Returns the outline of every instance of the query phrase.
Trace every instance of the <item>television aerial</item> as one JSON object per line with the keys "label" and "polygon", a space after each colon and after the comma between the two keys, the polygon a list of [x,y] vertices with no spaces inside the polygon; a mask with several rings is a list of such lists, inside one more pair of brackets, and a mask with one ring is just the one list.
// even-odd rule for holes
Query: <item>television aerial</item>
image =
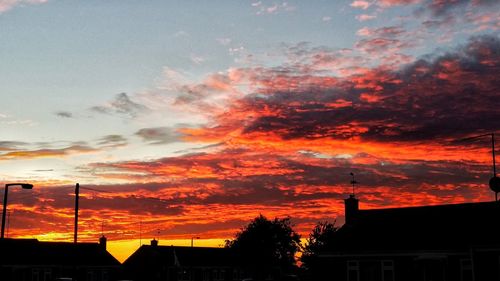
{"label": "television aerial", "polygon": [[489,134],[484,134],[461,139],[461,141],[464,141],[471,140],[487,136],[491,136],[491,140],[492,160],[492,166],[493,176],[489,181],[489,186],[492,191],[495,192],[495,201],[498,201],[498,194],[500,191],[500,179],[497,175],[496,170],[495,149],[495,142],[494,133],[487,133]]}
{"label": "television aerial", "polygon": [[355,185],[359,183],[355,180],[354,175],[354,174],[352,171],[350,174],[352,178],[352,180],[350,182],[352,186],[352,196],[355,196]]}

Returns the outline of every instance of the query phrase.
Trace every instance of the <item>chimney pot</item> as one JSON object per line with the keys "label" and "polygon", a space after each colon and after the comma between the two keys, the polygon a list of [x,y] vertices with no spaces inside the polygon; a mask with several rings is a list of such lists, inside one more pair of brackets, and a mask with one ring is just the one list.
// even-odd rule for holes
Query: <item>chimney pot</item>
{"label": "chimney pot", "polygon": [[344,200],[345,206],[345,224],[352,224],[355,220],[359,211],[359,200],[354,196],[356,195],[352,194],[348,198]]}
{"label": "chimney pot", "polygon": [[99,239],[99,244],[105,251],[107,247],[107,239],[103,234]]}

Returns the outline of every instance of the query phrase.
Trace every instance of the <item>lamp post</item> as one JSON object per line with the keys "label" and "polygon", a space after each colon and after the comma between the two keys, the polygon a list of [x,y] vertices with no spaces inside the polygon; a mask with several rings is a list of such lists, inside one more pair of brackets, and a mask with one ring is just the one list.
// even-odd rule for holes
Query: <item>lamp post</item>
{"label": "lamp post", "polygon": [[9,186],[16,186],[16,185],[20,186],[24,189],[32,189],[33,187],[33,185],[32,184],[24,183],[10,183],[5,185],[4,197],[3,202],[2,224],[1,229],[1,239],[5,239],[4,238],[5,220],[7,208],[8,190]]}
{"label": "lamp post", "polygon": [[194,245],[193,241],[195,240],[193,239],[200,239],[200,237],[192,237],[191,240],[191,247],[195,246]]}

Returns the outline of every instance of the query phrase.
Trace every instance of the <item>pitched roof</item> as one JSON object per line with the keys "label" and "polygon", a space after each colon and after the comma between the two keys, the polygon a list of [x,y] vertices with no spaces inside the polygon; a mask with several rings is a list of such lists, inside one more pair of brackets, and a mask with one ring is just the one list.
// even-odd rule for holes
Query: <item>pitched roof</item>
{"label": "pitched roof", "polygon": [[456,250],[467,250],[473,247],[500,247],[500,227],[498,223],[500,216],[500,202],[483,202],[479,203],[471,203],[429,206],[385,209],[359,210],[352,223],[344,225],[337,233],[335,241],[332,241],[332,248],[336,251],[361,251],[365,252],[374,251],[408,251],[431,250],[435,251]]}
{"label": "pitched roof", "polygon": [[124,263],[125,266],[132,265],[136,263],[147,263],[152,262],[166,266],[230,266],[237,263],[236,256],[231,249],[223,248],[199,247],[162,246],[158,246],[142,245],[139,249],[130,256]]}
{"label": "pitched roof", "polygon": [[56,242],[42,242],[35,239],[0,239],[0,251],[2,254],[0,257],[0,265],[64,265],[71,266],[75,265],[94,266],[119,266],[120,264],[112,255],[96,243],[84,243]]}

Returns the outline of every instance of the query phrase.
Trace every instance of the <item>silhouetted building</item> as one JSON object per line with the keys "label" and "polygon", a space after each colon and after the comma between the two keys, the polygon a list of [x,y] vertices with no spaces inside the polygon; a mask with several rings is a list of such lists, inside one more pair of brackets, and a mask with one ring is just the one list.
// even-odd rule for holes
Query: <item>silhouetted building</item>
{"label": "silhouetted building", "polygon": [[339,229],[328,250],[320,255],[321,271],[315,273],[317,279],[359,281],[391,281],[395,280],[410,281],[439,281],[450,280],[463,281],[500,280],[500,202],[470,203],[401,208],[362,210],[358,208],[357,199],[352,196],[345,200],[346,212],[346,224]]}
{"label": "silhouetted building", "polygon": [[96,243],[43,242],[33,239],[0,239],[0,280],[5,281],[48,281],[69,278],[80,281],[107,281],[116,280],[120,269],[120,263],[109,253],[105,250],[105,245]]}
{"label": "silhouetted building", "polygon": [[194,247],[164,246],[158,246],[157,241],[153,240],[151,245],[143,245],[124,262],[125,278],[137,281],[155,281],[159,280],[166,281],[221,281],[242,280],[244,273],[239,266],[237,258],[230,249],[224,248]]}

